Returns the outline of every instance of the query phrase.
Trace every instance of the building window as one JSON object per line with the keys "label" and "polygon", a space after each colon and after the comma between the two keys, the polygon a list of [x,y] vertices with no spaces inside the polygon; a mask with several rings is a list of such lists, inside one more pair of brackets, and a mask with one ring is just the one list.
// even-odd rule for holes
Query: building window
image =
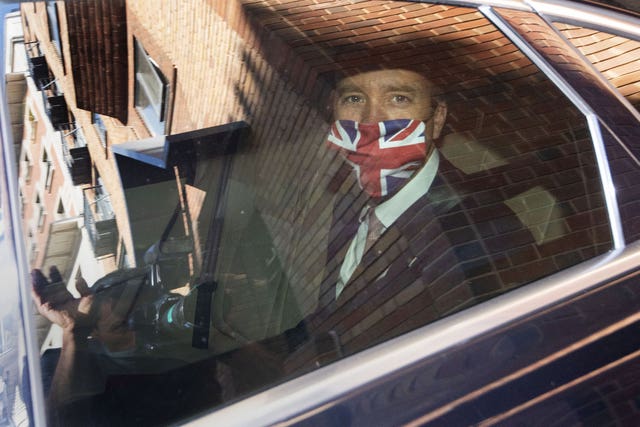
{"label": "building window", "polygon": [[138,40],[134,40],[135,48],[135,106],[142,116],[150,131],[155,135],[161,135],[165,133],[165,123],[166,117],[168,92],[169,94],[167,79],[160,70],[157,64],[149,56]]}
{"label": "building window", "polygon": [[110,199],[110,196],[103,182],[102,178],[98,176],[96,182],[98,183],[94,189],[95,195],[95,205],[96,211],[101,217],[108,218],[113,218],[114,214]]}
{"label": "building window", "polygon": [[133,267],[130,262],[129,259],[124,241],[120,240],[120,247],[118,264],[118,268],[120,269],[124,269]]}
{"label": "building window", "polygon": [[39,252],[37,248],[37,243],[32,241],[29,246],[30,248],[30,263],[35,263],[36,260],[39,254]]}
{"label": "building window", "polygon": [[26,151],[25,151],[23,155],[22,160],[20,165],[20,169],[21,169],[20,173],[23,178],[25,183],[28,184],[30,183],[32,174],[32,168],[33,166],[30,158]]}
{"label": "building window", "polygon": [[21,35],[20,37],[12,37],[9,42],[11,47],[10,51],[8,53],[9,57],[9,61],[8,61],[11,65],[11,70],[14,72],[18,72],[28,70],[27,58],[24,41],[24,39]]}
{"label": "building window", "polygon": [[73,134],[74,144],[74,148],[83,147],[87,145],[86,141],[82,128],[78,127],[76,127],[74,132]]}
{"label": "building window", "polygon": [[20,189],[19,192],[20,205],[20,209],[21,217],[24,218],[25,206],[25,197],[22,191],[22,189]]}
{"label": "building window", "polygon": [[66,214],[66,211],[62,200],[61,198],[58,202],[58,205],[56,211],[56,218],[59,219],[65,218]]}
{"label": "building window", "polygon": [[43,183],[45,190],[50,191],[52,186],[53,180],[54,168],[53,163],[47,151],[44,149],[42,157],[42,170],[43,172],[42,176],[44,180]]}
{"label": "building window", "polygon": [[38,231],[42,232],[44,228],[46,216],[46,212],[44,204],[42,203],[42,199],[39,194],[36,195],[35,206],[34,212],[36,213],[36,224]]}
{"label": "building window", "polygon": [[31,103],[28,103],[25,109],[25,121],[24,134],[23,139],[30,142],[34,142],[36,134],[36,129],[38,121],[37,121],[36,117],[33,112],[33,107],[32,109]]}

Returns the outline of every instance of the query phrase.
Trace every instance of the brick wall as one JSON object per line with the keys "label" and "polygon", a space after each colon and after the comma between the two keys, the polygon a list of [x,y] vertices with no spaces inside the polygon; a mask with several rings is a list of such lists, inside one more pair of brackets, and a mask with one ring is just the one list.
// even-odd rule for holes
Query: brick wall
{"label": "brick wall", "polygon": [[640,59],[640,42],[627,38],[587,28],[583,28],[563,23],[555,23],[555,25],[567,39],[571,41],[594,65],[637,109],[640,104],[640,71],[636,65]]}
{"label": "brick wall", "polygon": [[[516,26],[523,37],[539,49],[542,54],[562,77],[569,81],[579,95],[590,107],[594,113],[605,125],[601,127],[603,144],[606,149],[609,166],[618,204],[622,226],[626,241],[636,240],[640,235],[640,227],[637,220],[640,190],[640,170],[633,164],[638,162],[629,153],[637,152],[640,133],[637,126],[638,120],[636,111],[621,104],[615,95],[609,92],[609,84],[589,66],[585,66],[580,55],[573,50],[564,47],[564,41],[557,36],[555,31],[547,26],[541,19],[534,16],[525,16],[518,12],[510,11],[505,16]],[[625,55],[618,61],[627,62]],[[606,65],[600,63],[600,67],[605,69]],[[629,68],[625,66],[620,70]]]}

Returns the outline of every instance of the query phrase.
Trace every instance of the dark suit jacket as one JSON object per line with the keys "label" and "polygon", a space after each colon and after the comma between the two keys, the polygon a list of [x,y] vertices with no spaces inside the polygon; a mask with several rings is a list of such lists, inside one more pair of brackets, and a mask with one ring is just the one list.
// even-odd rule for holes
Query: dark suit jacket
{"label": "dark suit jacket", "polygon": [[[227,361],[235,372],[251,372],[246,381],[235,381],[236,390],[249,390],[277,381],[288,375],[296,375],[395,337],[557,270],[559,259],[567,255],[566,244],[547,246],[537,244],[529,229],[506,204],[500,185],[488,185],[480,190],[465,191],[464,185],[468,178],[441,157],[438,174],[428,192],[404,212],[368,251],[338,298],[335,294],[335,287],[345,254],[358,226],[358,217],[367,199],[358,191],[343,190],[350,184],[335,187],[332,223],[329,229],[326,259],[319,255],[309,255],[310,278],[315,277],[319,268],[323,270],[316,308],[295,327],[280,335],[261,341],[256,347],[246,348],[229,355]],[[320,199],[310,208],[305,230],[327,205],[327,200]],[[308,253],[316,254],[319,246],[311,244]],[[263,374],[258,382],[256,370]]]}
{"label": "dark suit jacket", "polygon": [[507,266],[504,251],[488,247],[483,240],[505,232],[518,234],[517,245],[534,243],[533,237],[508,207],[495,198],[496,202],[480,207],[474,197],[460,193],[448,182],[447,175],[455,172],[450,164],[442,159],[438,175],[428,193],[406,210],[365,254],[362,261],[337,299],[335,295],[335,286],[345,254],[358,225],[357,220],[363,205],[361,196],[350,193],[337,195],[324,275],[320,290],[318,308],[290,334],[294,339],[290,349],[295,348],[293,354],[287,358],[286,371],[296,371],[356,352],[423,325],[478,302],[517,284],[519,279],[513,276],[503,277],[502,272]]}

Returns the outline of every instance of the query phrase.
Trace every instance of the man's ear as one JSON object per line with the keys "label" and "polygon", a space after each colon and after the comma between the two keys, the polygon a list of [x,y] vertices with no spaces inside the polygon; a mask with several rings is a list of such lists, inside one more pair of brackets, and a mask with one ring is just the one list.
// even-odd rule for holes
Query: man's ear
{"label": "man's ear", "polygon": [[438,101],[432,118],[433,125],[432,137],[434,140],[439,138],[442,131],[444,127],[446,121],[447,111],[447,104],[443,101]]}

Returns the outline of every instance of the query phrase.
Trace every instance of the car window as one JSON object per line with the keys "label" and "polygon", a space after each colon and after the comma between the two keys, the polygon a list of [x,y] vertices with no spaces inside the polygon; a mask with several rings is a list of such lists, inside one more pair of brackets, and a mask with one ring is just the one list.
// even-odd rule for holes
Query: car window
{"label": "car window", "polygon": [[583,103],[582,109],[590,118],[597,146],[602,147],[601,154],[604,186],[615,189],[615,193],[611,192],[605,193],[611,203],[608,203],[608,214],[611,219],[617,248],[625,243],[637,240],[640,235],[637,218],[637,195],[640,173],[637,144],[638,138],[638,115],[635,109],[620,102],[620,96],[592,65],[584,61],[582,55],[571,46],[567,46],[564,39],[542,17],[513,10],[503,10],[499,12],[517,35],[533,46],[551,68],[553,73],[571,85],[577,104]]}
{"label": "car window", "polygon": [[[637,220],[637,183],[640,178],[640,164],[637,157],[637,150],[631,148],[633,161],[628,155],[629,147],[634,147],[638,136],[634,134],[632,123],[637,122],[640,103],[640,72],[637,66],[637,60],[640,55],[640,42],[628,37],[555,21],[554,26],[568,39],[619,92],[635,109],[636,114],[634,118],[628,117],[624,120],[614,120],[610,122],[618,122],[615,128],[603,131],[603,137],[608,147],[608,154],[615,183],[619,196],[623,226],[628,241],[637,240],[640,236],[640,227]],[[625,140],[623,149],[620,144],[621,139]]]}
{"label": "car window", "polygon": [[[233,401],[361,351],[611,250],[614,244],[588,118],[507,37],[476,9],[395,1],[343,1],[322,10],[308,2],[211,2],[174,9],[164,2],[111,2],[111,8],[87,8],[80,2],[58,3],[58,37],[51,39],[45,2],[21,5],[30,72],[19,171],[24,235],[39,314],[50,321],[37,340],[42,352],[43,381],[51,416],[63,425],[101,418],[115,424],[174,422]],[[69,59],[68,73],[60,60],[60,47]]]}

